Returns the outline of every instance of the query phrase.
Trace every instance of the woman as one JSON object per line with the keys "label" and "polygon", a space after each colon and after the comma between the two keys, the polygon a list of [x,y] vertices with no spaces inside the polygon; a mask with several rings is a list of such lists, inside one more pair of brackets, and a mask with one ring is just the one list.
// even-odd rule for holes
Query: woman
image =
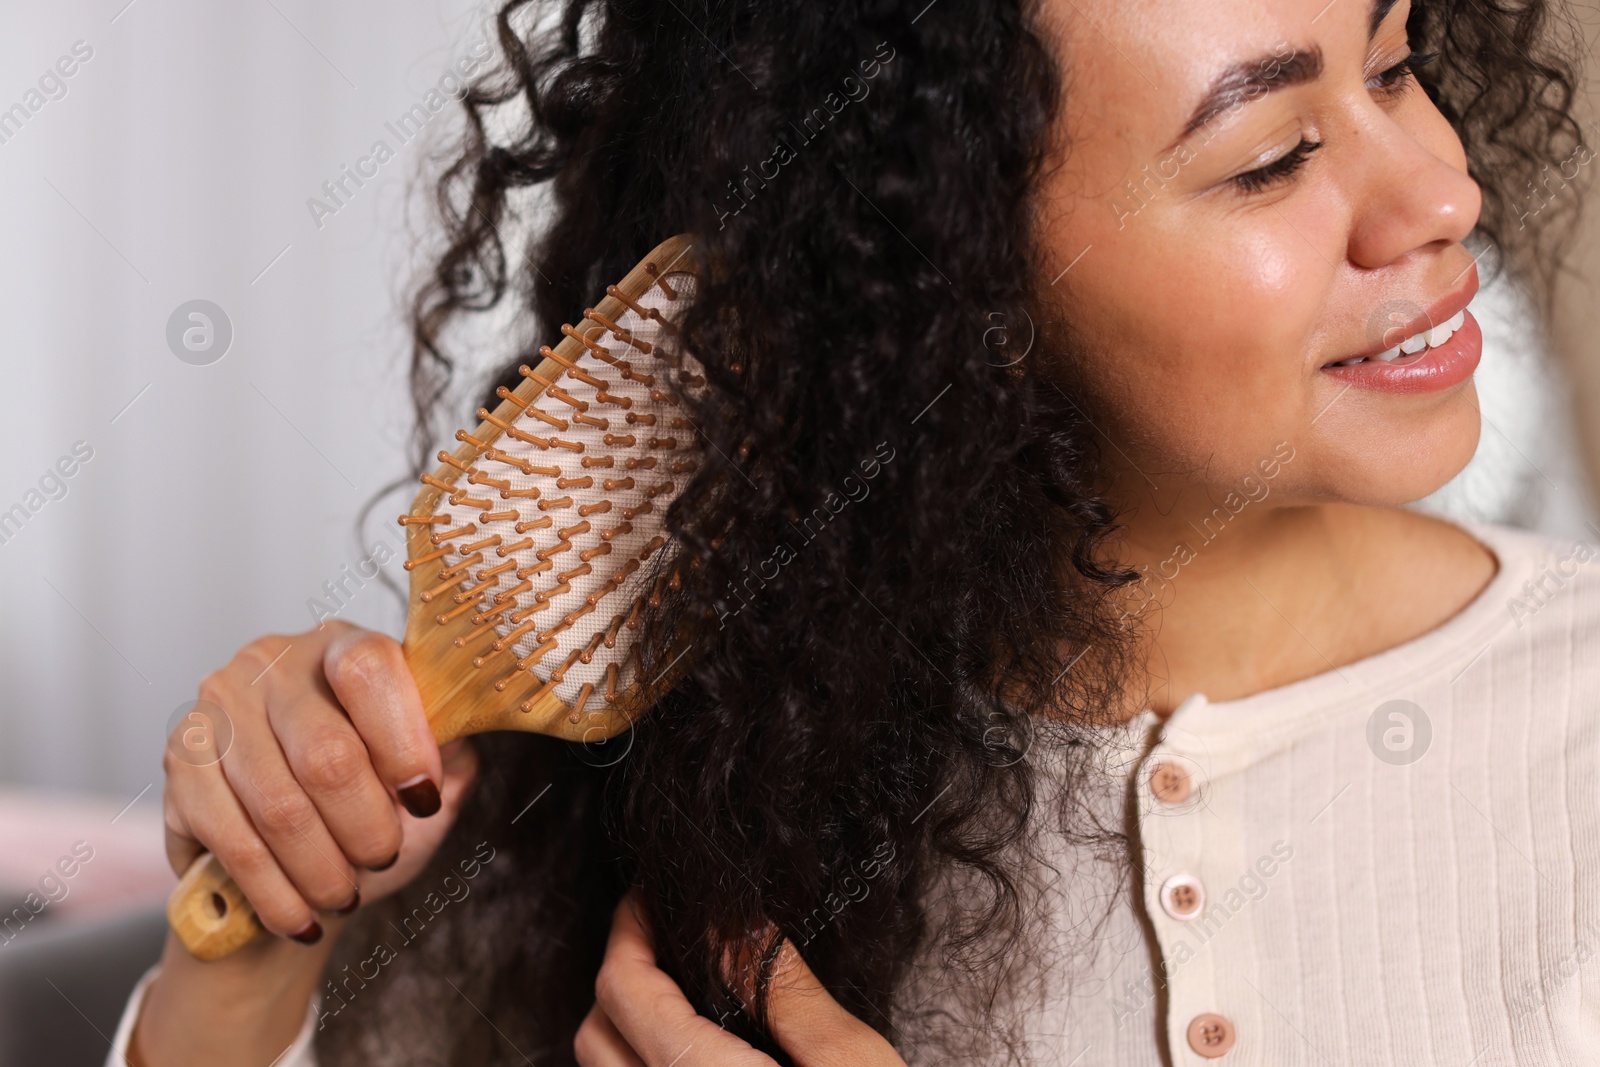
{"label": "woman", "polygon": [[[699,619],[690,673],[630,737],[599,753],[514,734],[436,749],[394,642],[344,627],[254,641],[200,689],[235,721],[234,749],[214,768],[170,762],[166,804],[174,869],[213,849],[277,935],[218,965],[198,965],[173,946],[123,1022],[135,1064],[279,1064],[324,1063],[712,1063],[799,1062],[1311,1063],[1582,1063],[1600,1051],[1596,977],[1584,966],[1600,926],[1595,666],[1582,652],[1600,618],[1600,585],[1586,549],[1401,510],[1460,471],[1476,445],[1477,257],[1489,248],[1534,285],[1550,271],[1565,204],[1521,210],[1524,188],[1579,144],[1554,10],[1532,0],[1041,0],[1028,4],[562,4],[552,25],[519,0],[499,13],[507,70],[471,93],[468,144],[440,187],[451,240],[417,306],[414,380],[423,442],[452,368],[446,336],[469,312],[515,302],[543,341],[664,235],[691,231],[710,268],[683,330],[711,386],[696,413],[708,464],[674,509],[673,531],[702,565],[644,628],[652,656]],[[548,225],[532,249],[503,246],[499,231],[530,187],[550,195]],[[487,114],[514,97],[521,125]]]}

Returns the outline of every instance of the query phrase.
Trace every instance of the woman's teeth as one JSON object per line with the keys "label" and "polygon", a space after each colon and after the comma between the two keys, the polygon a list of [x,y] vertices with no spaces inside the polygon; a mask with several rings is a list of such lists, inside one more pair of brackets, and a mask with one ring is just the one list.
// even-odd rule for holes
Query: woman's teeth
{"label": "woman's teeth", "polygon": [[1425,330],[1405,339],[1399,344],[1372,357],[1359,357],[1332,364],[1332,366],[1349,366],[1369,362],[1390,362],[1402,355],[1414,355],[1428,348],[1436,348],[1447,342],[1465,322],[1465,310],[1456,313],[1451,319],[1438,326]]}

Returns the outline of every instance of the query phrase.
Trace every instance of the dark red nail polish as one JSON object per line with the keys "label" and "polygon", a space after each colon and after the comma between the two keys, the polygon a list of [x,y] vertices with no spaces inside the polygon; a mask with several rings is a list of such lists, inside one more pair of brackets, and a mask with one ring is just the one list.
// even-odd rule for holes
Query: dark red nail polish
{"label": "dark red nail polish", "polygon": [[359,889],[356,889],[350,903],[334,911],[333,914],[340,916],[348,915],[354,912],[361,904],[361,897]]}
{"label": "dark red nail polish", "polygon": [[312,945],[319,941],[323,935],[322,926],[315,920],[311,920],[299,931],[290,935],[291,939],[306,945]]}
{"label": "dark red nail polish", "polygon": [[374,872],[380,872],[385,871],[394,866],[400,856],[398,849],[388,860],[380,864],[371,866],[367,869]]}
{"label": "dark red nail polish", "polygon": [[439,811],[442,802],[438,788],[430,779],[425,778],[414,784],[398,789],[398,794],[402,803],[413,816],[421,818],[431,816]]}

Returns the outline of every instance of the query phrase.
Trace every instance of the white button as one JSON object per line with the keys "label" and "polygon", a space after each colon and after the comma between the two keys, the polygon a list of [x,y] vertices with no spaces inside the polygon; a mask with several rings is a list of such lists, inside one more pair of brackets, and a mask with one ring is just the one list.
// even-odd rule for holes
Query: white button
{"label": "white button", "polygon": [[1189,874],[1178,874],[1168,879],[1161,888],[1159,896],[1162,907],[1170,917],[1187,922],[1199,915],[1205,907],[1205,893],[1203,885],[1199,879]]}

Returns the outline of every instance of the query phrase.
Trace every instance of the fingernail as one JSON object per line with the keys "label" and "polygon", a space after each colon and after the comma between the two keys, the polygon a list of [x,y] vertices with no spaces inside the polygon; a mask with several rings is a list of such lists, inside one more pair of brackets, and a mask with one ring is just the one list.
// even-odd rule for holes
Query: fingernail
{"label": "fingernail", "polygon": [[333,914],[340,916],[348,915],[354,912],[361,904],[361,895],[358,887],[354,893],[350,903],[334,911]]}
{"label": "fingernail", "polygon": [[398,849],[389,859],[381,864],[372,866],[368,868],[370,871],[377,872],[385,871],[394,866],[399,857]]}
{"label": "fingernail", "polygon": [[315,920],[311,920],[299,931],[289,935],[291,939],[306,945],[312,945],[319,941],[323,935],[322,926]]}
{"label": "fingernail", "polygon": [[438,788],[426,775],[419,775],[414,779],[397,787],[397,792],[402,803],[413,816],[423,818],[431,816],[441,808],[441,800]]}

